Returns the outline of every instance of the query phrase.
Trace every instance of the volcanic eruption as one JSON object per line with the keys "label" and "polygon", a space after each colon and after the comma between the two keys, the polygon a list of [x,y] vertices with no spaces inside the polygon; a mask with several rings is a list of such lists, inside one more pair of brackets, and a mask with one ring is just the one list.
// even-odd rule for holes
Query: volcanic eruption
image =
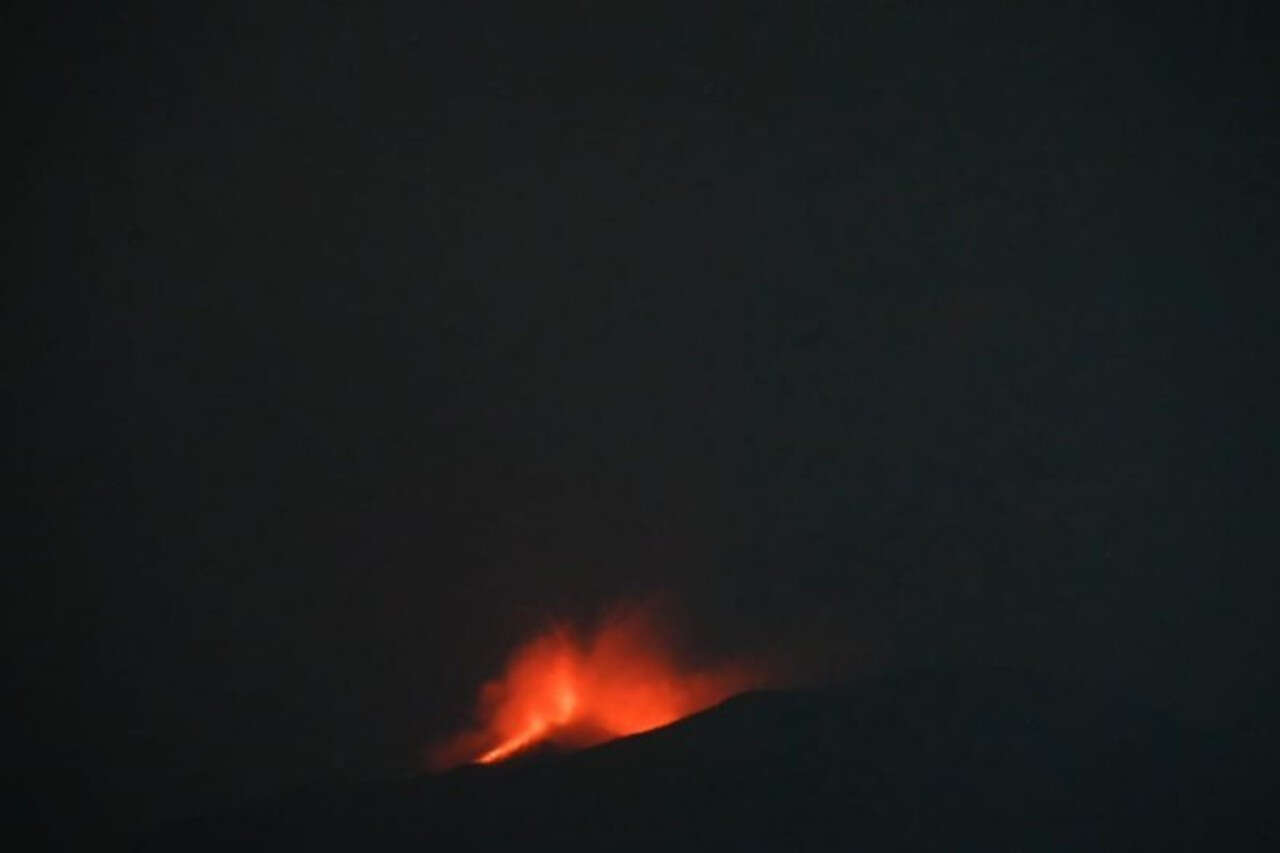
{"label": "volcanic eruption", "polygon": [[738,661],[713,667],[685,667],[677,659],[651,611],[640,608],[609,620],[585,635],[564,624],[555,625],[524,643],[510,657],[503,674],[482,686],[477,715],[478,725],[443,742],[430,753],[430,764],[438,770],[467,763],[492,764],[548,742],[564,748],[579,748],[660,727],[715,704],[737,693],[764,684],[762,669]]}

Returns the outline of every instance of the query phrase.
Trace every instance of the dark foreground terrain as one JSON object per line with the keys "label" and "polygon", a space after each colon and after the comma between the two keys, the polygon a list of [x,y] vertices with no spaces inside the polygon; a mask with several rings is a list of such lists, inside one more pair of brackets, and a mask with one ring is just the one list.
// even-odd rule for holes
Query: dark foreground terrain
{"label": "dark foreground terrain", "polygon": [[300,794],[239,811],[170,825],[138,840],[143,849],[449,850],[457,849],[649,850],[946,849],[950,850],[1263,849],[1270,847],[1261,819],[1267,808],[1258,757],[1229,739],[1187,729],[1135,704],[1019,675],[917,673],[877,679],[839,690],[758,692],[744,695],[668,727],[573,754],[539,755],[495,767],[466,767],[444,775],[338,792]]}

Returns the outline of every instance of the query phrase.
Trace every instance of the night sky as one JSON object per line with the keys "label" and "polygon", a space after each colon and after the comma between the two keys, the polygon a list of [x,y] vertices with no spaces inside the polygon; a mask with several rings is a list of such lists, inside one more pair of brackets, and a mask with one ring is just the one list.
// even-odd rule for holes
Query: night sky
{"label": "night sky", "polygon": [[666,595],[691,655],[749,654],[785,659],[796,674],[830,681],[897,666],[1003,664],[1098,680],[1199,725],[1249,726],[1274,702],[1275,561],[1254,533],[1271,516],[1270,431],[1262,422],[1275,388],[1258,342],[1273,322],[1257,298],[1278,279],[1274,31],[1259,2],[1054,5],[1052,13],[980,3],[742,4],[717,15],[653,3],[626,15],[589,2],[459,12],[420,2],[323,11],[304,5],[70,4],[7,17],[18,110],[7,310],[10,478],[19,501],[4,581],[11,784],[37,816],[59,815],[59,833],[85,825],[132,827],[294,787],[413,771],[429,742],[465,721],[477,689],[516,644],[552,619],[589,620],[617,602]]}

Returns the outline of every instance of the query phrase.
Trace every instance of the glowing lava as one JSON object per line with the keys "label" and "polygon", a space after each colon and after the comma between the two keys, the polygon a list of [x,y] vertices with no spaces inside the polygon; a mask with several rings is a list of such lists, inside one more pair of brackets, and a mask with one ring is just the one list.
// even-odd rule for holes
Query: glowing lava
{"label": "glowing lava", "polygon": [[740,691],[761,685],[762,679],[747,666],[732,665],[709,670],[689,670],[679,666],[647,613],[635,612],[609,622],[583,641],[561,626],[532,639],[513,653],[502,676],[483,686],[480,702],[480,727],[454,737],[432,752],[432,765],[441,768],[469,762],[487,764],[501,761],[545,741],[574,749],[659,727],[708,707]]}

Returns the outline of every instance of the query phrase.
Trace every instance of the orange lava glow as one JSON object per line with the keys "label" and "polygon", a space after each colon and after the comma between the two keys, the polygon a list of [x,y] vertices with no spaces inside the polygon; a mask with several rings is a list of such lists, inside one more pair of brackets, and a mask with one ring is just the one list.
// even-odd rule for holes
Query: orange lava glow
{"label": "orange lava glow", "polygon": [[431,764],[438,769],[465,763],[489,764],[501,761],[545,741],[569,748],[578,748],[659,727],[708,707],[732,695],[763,683],[758,673],[743,664],[696,670],[680,667],[664,643],[652,619],[640,612],[609,622],[584,640],[562,626],[535,637],[515,651],[501,676],[485,685],[480,695],[479,727],[450,739],[432,752]]}

